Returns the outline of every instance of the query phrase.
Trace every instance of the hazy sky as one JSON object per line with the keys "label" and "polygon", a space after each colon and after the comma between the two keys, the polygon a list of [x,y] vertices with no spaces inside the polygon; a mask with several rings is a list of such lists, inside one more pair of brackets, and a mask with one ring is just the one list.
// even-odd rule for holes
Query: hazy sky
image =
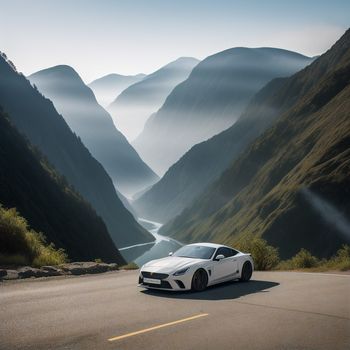
{"label": "hazy sky", "polygon": [[21,72],[29,74],[40,69],[59,64],[68,64],[75,68],[86,82],[108,73],[135,74],[141,72],[148,73],[181,56],[191,56],[202,59],[209,55],[227,48],[238,46],[258,47],[263,46],[279,47],[297,51],[312,56],[323,52],[349,27],[350,1],[295,0],[291,1],[244,0],[240,1],[174,0],[146,0],[142,1],[122,0],[0,0],[0,50],[6,53]]}

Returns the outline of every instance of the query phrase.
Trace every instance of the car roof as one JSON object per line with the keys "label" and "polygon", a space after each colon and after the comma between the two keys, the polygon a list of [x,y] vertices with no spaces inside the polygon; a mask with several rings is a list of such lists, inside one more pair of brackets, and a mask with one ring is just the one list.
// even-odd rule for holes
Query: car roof
{"label": "car roof", "polygon": [[201,246],[205,246],[214,248],[225,247],[232,248],[224,245],[212,243],[206,242],[202,242],[200,243],[195,243],[189,244],[189,246],[193,246],[196,245]]}

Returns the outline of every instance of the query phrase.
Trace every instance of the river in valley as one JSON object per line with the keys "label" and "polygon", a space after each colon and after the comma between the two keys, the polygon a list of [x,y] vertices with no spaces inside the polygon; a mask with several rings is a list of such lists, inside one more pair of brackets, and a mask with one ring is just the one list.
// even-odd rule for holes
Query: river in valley
{"label": "river in valley", "polygon": [[156,222],[141,218],[137,221],[154,236],[155,240],[154,242],[144,243],[122,248],[119,250],[122,254],[128,261],[133,260],[138,266],[142,266],[145,263],[151,260],[164,257],[180,248],[182,245],[181,243],[169,237],[161,235],[158,232],[162,225],[161,223]]}

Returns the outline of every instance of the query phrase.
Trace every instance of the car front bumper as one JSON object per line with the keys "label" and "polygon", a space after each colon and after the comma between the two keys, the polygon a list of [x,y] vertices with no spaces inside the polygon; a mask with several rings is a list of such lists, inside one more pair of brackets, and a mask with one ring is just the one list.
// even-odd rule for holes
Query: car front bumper
{"label": "car front bumper", "polygon": [[179,276],[169,275],[165,278],[158,279],[160,280],[160,284],[152,283],[151,283],[144,281],[144,275],[143,277],[142,272],[141,270],[139,277],[139,286],[145,288],[149,289],[153,289],[173,291],[183,291],[190,290],[191,288],[192,278],[192,274],[186,274]]}

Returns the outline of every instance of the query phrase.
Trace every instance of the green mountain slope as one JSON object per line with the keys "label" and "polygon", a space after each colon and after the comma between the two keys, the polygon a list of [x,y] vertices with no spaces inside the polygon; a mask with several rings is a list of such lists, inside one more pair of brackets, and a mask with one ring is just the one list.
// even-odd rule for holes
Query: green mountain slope
{"label": "green mountain slope", "polygon": [[[48,243],[54,243],[56,247],[64,249],[71,260],[93,260],[97,258],[110,262],[125,263],[111,239],[104,223],[87,202],[70,188],[64,179],[55,172],[37,150],[31,147],[10,123],[9,119],[0,110],[0,203],[6,207],[11,208],[16,207],[22,216],[26,218],[32,228],[45,234]],[[0,231],[0,254],[20,254],[28,256],[26,246],[21,251],[18,236],[14,234],[5,236],[6,232]]]}
{"label": "green mountain slope", "polygon": [[113,240],[118,247],[126,246],[143,242],[152,241],[153,237],[136,222],[133,217],[124,207],[118,197],[110,178],[102,166],[94,159],[78,137],[71,131],[62,117],[56,111],[51,101],[42,96],[30,83],[24,76],[11,67],[4,57],[0,55],[0,104],[11,117],[11,121],[29,140],[35,146],[44,154],[59,173],[65,176],[69,183],[89,202],[104,221]]}
{"label": "green mountain slope", "polygon": [[331,256],[341,244],[350,242],[350,203],[348,199],[350,191],[350,120],[349,116],[350,104],[350,30],[326,53],[305,69],[286,81],[283,88],[279,88],[274,92],[281,105],[293,103],[269,129],[247,148],[235,162],[189,207],[179,216],[163,228],[162,233],[170,234],[184,241],[207,240],[233,244],[242,237],[252,234],[262,236],[271,244],[278,247],[282,258],[287,258],[295,254],[302,246],[318,256]]}
{"label": "green mountain slope", "polygon": [[137,153],[115,126],[110,115],[98,104],[94,95],[90,88],[86,86],[78,74],[72,67],[61,65],[38,71],[27,78],[36,85],[40,92],[42,93],[53,102],[56,109],[62,115],[69,126],[82,140],[92,154],[103,166],[111,177],[116,188],[125,195],[130,197],[135,193],[140,191],[154,184],[159,178],[142,160]]}

